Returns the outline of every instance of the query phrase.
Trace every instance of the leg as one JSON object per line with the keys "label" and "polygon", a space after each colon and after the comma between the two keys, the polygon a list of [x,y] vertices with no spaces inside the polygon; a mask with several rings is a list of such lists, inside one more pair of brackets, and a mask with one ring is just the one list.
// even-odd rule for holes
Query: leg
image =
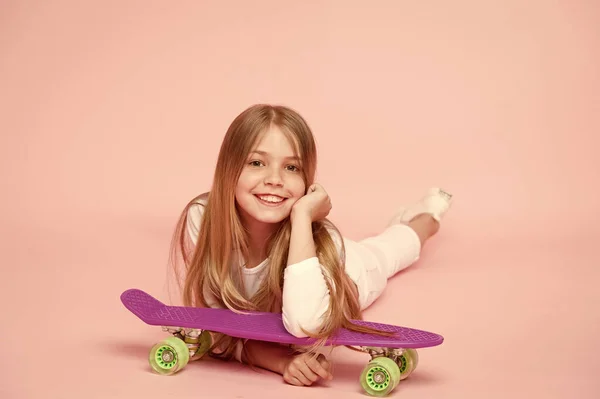
{"label": "leg", "polygon": [[451,195],[439,189],[430,189],[426,196],[410,207],[402,210],[393,218],[385,231],[378,235],[355,242],[345,239],[346,253],[346,271],[356,284],[359,294],[360,302],[363,309],[369,306],[381,295],[387,284],[388,279],[417,261],[423,246],[427,240],[438,232],[441,219],[450,206]]}
{"label": "leg", "polygon": [[344,239],[346,251],[346,271],[357,286],[361,308],[364,309],[371,305],[383,292],[387,284],[388,279],[414,263],[419,259],[421,248],[421,240],[417,233],[410,226],[400,223],[389,227],[378,235],[356,242]]}
{"label": "leg", "polygon": [[424,246],[426,241],[430,238],[437,233],[440,227],[440,223],[436,220],[429,214],[419,214],[412,219],[406,224],[415,231],[419,238],[422,247]]}
{"label": "leg", "polygon": [[423,246],[427,240],[437,233],[440,227],[440,223],[443,216],[451,206],[452,200],[452,195],[438,188],[431,188],[421,200],[408,208],[401,208],[390,222],[390,226],[397,223],[402,223],[406,224],[416,232]]}
{"label": "leg", "polygon": [[[366,239],[360,242],[370,247],[372,251],[377,252],[379,260],[376,264],[381,268],[388,278],[394,275],[399,271],[409,266],[417,260],[426,241],[439,231],[441,219],[450,207],[452,195],[438,188],[432,188],[419,201],[407,208],[403,208],[391,220],[386,231],[375,237]],[[418,239],[419,245],[414,243],[414,234]],[[394,226],[396,230],[390,231]],[[404,230],[398,225],[403,225]]]}

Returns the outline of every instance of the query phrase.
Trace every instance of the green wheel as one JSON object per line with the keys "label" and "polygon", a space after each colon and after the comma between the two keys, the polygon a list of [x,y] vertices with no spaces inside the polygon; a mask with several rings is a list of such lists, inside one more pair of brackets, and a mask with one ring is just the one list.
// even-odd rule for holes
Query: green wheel
{"label": "green wheel", "polygon": [[400,371],[400,380],[404,380],[416,369],[418,362],[418,354],[415,349],[409,348],[410,349],[405,349],[403,354],[397,359],[397,363]]}
{"label": "green wheel", "polygon": [[412,370],[414,371],[417,367],[419,360],[419,356],[417,350],[412,348],[407,350],[409,351],[413,361],[413,365]]}
{"label": "green wheel", "polygon": [[212,345],[212,337],[209,331],[204,330],[198,338],[198,348],[191,360],[197,360],[203,357],[210,349]]}
{"label": "green wheel", "polygon": [[394,360],[386,357],[378,357],[371,360],[364,369],[360,378],[361,385],[367,394],[378,397],[382,397],[388,395],[398,384],[400,380],[400,372],[398,366]]}
{"label": "green wheel", "polygon": [[153,370],[159,374],[164,375],[170,375],[175,373],[182,369],[189,362],[189,350],[186,344],[179,338],[173,336],[162,341],[153,346],[149,354],[149,363]]}

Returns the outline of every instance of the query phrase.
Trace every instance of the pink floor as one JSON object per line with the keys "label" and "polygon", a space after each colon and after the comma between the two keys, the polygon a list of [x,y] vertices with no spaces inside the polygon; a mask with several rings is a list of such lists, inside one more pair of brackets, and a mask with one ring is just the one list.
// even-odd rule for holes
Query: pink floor
{"label": "pink floor", "polygon": [[427,245],[420,263],[391,280],[385,295],[364,315],[367,319],[439,332],[446,338],[442,346],[420,351],[420,368],[391,395],[403,398],[600,398],[600,254],[600,223],[597,150],[599,146],[599,8],[590,2],[563,2],[561,6],[515,0],[483,6],[465,1],[407,8],[390,1],[381,12],[362,2],[335,1],[301,7],[268,1],[227,11],[223,1],[163,6],[117,1],[89,7],[70,1],[29,4],[3,1],[0,12],[0,177],[0,250],[2,254],[0,399],[135,398],[202,398],[362,397],[358,377],[368,358],[340,347],[333,353],[334,381],[306,389],[285,385],[279,375],[210,360],[193,363],[174,377],[151,374],[146,358],[151,345],[166,336],[159,329],[146,326],[120,304],[119,295],[127,288],[139,287],[166,301],[165,266],[172,227],[185,200],[208,188],[216,153],[227,124],[243,107],[258,101],[281,102],[296,106],[314,126],[320,148],[319,178],[333,198],[332,218],[347,236],[358,239],[381,229],[397,205],[416,199],[429,185],[443,185],[455,194],[456,202],[437,237]]}
{"label": "pink floor", "polygon": [[[165,336],[157,329],[144,325],[120,305],[119,294],[129,287],[140,287],[159,296],[164,295],[159,264],[163,258],[168,226],[156,220],[119,217],[115,214],[87,215],[53,226],[53,222],[12,224],[2,239],[8,278],[3,279],[3,354],[1,396],[5,398],[44,398],[221,397],[268,398],[286,395],[320,397],[358,397],[361,393],[357,378],[367,358],[344,349],[334,351],[335,379],[326,385],[302,389],[283,384],[277,375],[252,371],[240,365],[209,361],[195,362],[172,378],[151,374],[146,359],[150,346]],[[406,398],[438,397],[451,398],[505,397],[594,398],[600,393],[598,382],[599,361],[598,260],[593,241],[573,231],[543,236],[531,241],[516,239],[481,240],[476,234],[453,236],[447,231],[431,247],[420,266],[392,280],[388,293],[367,314],[368,319],[429,329],[443,334],[446,342],[440,347],[422,350],[419,369],[396,389],[394,396]],[[448,222],[457,224],[457,217]]]}

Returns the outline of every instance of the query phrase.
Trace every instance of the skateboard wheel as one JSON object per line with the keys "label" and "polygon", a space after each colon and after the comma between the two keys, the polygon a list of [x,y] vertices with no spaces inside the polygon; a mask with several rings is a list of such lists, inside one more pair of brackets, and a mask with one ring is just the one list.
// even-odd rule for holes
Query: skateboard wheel
{"label": "skateboard wheel", "polygon": [[149,361],[150,365],[154,371],[162,375],[170,375],[175,373],[182,369],[189,362],[189,350],[187,346],[180,338],[174,337],[170,337],[153,346],[149,354]]}
{"label": "skateboard wheel", "polygon": [[371,360],[364,369],[360,378],[361,385],[367,394],[378,397],[386,396],[397,386],[400,380],[400,371],[398,366],[394,360],[386,357],[378,357]]}
{"label": "skateboard wheel", "polygon": [[410,349],[405,349],[402,355],[398,357],[397,362],[400,372],[400,380],[404,380],[416,369],[418,362],[418,354],[415,349],[409,348]]}

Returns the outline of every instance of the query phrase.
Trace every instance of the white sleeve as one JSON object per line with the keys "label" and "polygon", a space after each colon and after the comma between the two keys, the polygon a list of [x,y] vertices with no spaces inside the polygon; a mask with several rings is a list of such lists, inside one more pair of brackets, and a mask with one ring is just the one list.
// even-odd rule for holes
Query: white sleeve
{"label": "white sleeve", "polygon": [[[282,303],[282,318],[284,326],[289,333],[297,337],[307,337],[302,329],[315,333],[322,323],[325,314],[329,309],[330,293],[324,276],[325,272],[317,257],[312,257],[288,266],[284,272],[284,283]],[[341,237],[330,230],[332,238],[338,249],[338,255],[341,256]]]}
{"label": "white sleeve", "polygon": [[302,330],[302,328],[313,333],[322,323],[322,318],[329,306],[329,300],[330,294],[324,278],[320,263],[317,257],[312,257],[297,263],[287,266],[284,273],[284,285],[282,302],[282,318],[284,326],[289,333],[297,337],[304,337],[308,336]]}
{"label": "white sleeve", "polygon": [[204,205],[199,203],[195,203],[188,209],[186,228],[188,235],[194,244],[195,245],[197,244],[197,240],[199,235],[199,231],[204,211]]}

